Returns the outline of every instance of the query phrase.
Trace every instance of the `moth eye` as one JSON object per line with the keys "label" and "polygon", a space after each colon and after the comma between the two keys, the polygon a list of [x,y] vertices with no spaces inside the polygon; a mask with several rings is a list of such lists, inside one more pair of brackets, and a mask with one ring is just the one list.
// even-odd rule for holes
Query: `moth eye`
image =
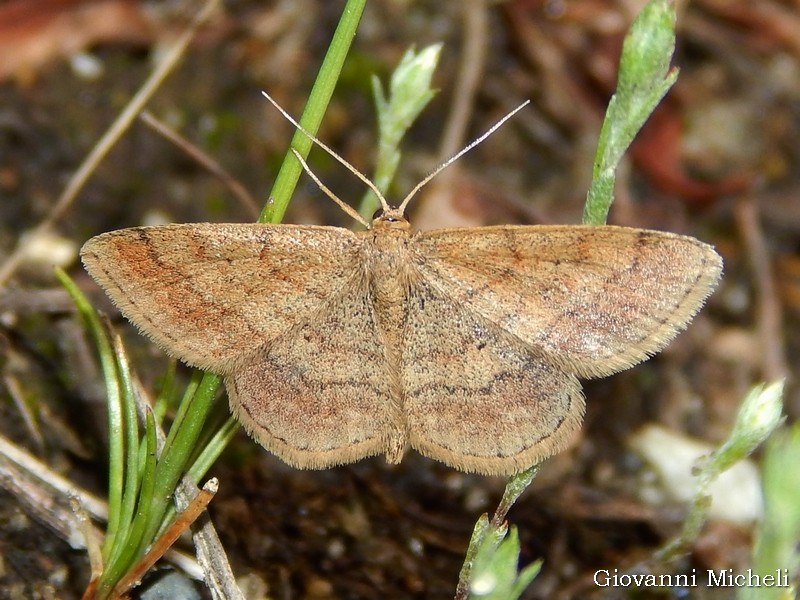
{"label": "moth eye", "polygon": [[[384,208],[380,208],[376,210],[372,217],[373,220],[383,217],[385,214]],[[390,217],[386,217],[386,221],[391,222],[397,222],[401,220],[401,219],[393,216],[388,216]],[[403,220],[408,221],[408,214],[404,211],[402,215],[402,221]]]}

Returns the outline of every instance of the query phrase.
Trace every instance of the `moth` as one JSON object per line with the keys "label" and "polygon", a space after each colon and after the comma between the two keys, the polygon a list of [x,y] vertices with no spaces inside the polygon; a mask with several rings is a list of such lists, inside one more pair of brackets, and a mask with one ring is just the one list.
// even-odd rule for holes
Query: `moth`
{"label": "moth", "polygon": [[585,408],[579,378],[603,377],[635,365],[662,349],[690,321],[714,288],[721,274],[722,260],[712,247],[691,237],[656,231],[612,226],[495,226],[414,232],[405,214],[407,203],[427,178],[395,209],[378,193],[382,207],[365,232],[325,226],[202,223],[130,228],[101,234],[86,242],[81,251],[84,266],[130,321],[165,351],[188,364],[223,376],[232,411],[256,440],[291,466],[320,469],[382,453],[393,464],[410,448],[462,471],[510,476],[562,450],[580,426]]}

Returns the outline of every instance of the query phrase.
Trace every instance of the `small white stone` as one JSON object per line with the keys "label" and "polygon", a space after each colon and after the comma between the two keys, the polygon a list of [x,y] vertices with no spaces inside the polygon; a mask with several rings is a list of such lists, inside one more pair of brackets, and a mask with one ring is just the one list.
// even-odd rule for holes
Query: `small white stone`
{"label": "small white stone", "polygon": [[36,235],[30,231],[22,235],[20,242],[23,248],[25,261],[32,264],[51,266],[56,266],[64,268],[69,266],[76,260],[78,253],[78,246],[74,241],[51,232],[47,232]]}
{"label": "small white stone", "polygon": [[[696,493],[697,480],[691,471],[701,457],[709,455],[714,449],[711,445],[679,434],[657,425],[647,425],[631,437],[630,444],[657,472],[665,492],[673,501],[690,502]],[[721,474],[711,486],[709,491],[712,497],[710,517],[746,525],[759,518],[763,511],[763,500],[758,469],[752,461],[745,459]]]}
{"label": "small white stone", "polygon": [[87,52],[79,52],[72,55],[69,60],[70,67],[75,74],[84,80],[93,81],[98,79],[104,74],[104,66],[102,61],[95,56]]}

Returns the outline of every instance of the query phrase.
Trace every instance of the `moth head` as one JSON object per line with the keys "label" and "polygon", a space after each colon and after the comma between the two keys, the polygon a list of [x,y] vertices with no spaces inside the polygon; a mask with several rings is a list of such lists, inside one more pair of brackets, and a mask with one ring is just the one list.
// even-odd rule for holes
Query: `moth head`
{"label": "moth head", "polygon": [[408,216],[405,211],[399,208],[385,208],[381,207],[373,214],[372,218],[371,229],[376,230],[380,229],[409,230],[410,226]]}

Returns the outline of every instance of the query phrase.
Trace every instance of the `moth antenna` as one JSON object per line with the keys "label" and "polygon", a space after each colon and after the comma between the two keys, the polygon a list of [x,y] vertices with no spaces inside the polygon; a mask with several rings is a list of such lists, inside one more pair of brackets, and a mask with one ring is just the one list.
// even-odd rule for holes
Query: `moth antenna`
{"label": "moth antenna", "polygon": [[[373,182],[327,145],[309,132],[285,110],[266,92],[262,91],[263,96],[297,129],[346,168],[369,188],[378,198],[385,212],[391,209],[384,196]],[[325,187],[321,183],[319,179],[313,175],[311,171],[301,158],[304,169],[328,196],[336,201],[341,206],[343,203]],[[359,222],[365,224],[363,219],[359,217]],[[295,150],[295,156],[299,158],[298,154]],[[347,213],[352,216],[352,213]]]}
{"label": "moth antenna", "polygon": [[448,167],[462,156],[481,143],[498,129],[508,120],[523,108],[529,104],[531,100],[526,100],[499,120],[484,133],[461,150],[438,166],[424,178],[411,190],[398,207],[398,211],[403,212],[410,201],[419,191],[423,187],[442,171]]}
{"label": "moth antenna", "polygon": [[345,212],[351,217],[369,229],[369,223],[354,209],[335,195],[313,172],[301,155],[294,147],[290,149],[300,163],[306,173],[327,196],[332,200]]}

